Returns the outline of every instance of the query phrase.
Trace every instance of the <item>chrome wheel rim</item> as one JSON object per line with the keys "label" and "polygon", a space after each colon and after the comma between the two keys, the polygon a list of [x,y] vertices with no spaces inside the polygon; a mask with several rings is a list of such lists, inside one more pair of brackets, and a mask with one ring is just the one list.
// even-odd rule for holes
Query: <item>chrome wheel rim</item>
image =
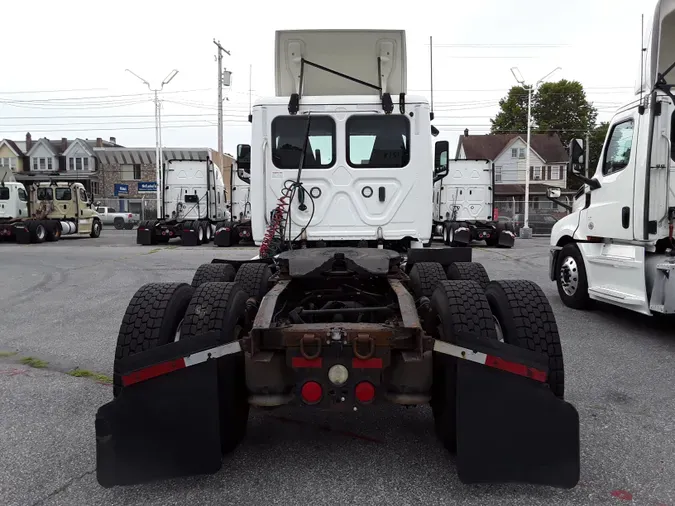
{"label": "chrome wheel rim", "polygon": [[579,277],[578,266],[574,258],[570,257],[565,257],[560,268],[559,278],[561,286],[566,295],[570,296],[574,296],[578,289]]}

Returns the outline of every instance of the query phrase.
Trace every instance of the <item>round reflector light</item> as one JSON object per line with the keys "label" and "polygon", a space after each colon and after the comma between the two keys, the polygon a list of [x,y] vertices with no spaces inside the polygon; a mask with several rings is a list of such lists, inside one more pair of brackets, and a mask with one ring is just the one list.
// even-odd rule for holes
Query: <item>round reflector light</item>
{"label": "round reflector light", "polygon": [[347,368],[343,365],[337,364],[331,367],[328,372],[328,377],[331,382],[332,383],[337,386],[345,385],[349,375]]}
{"label": "round reflector light", "polygon": [[358,401],[362,403],[367,403],[373,400],[375,393],[375,387],[369,382],[365,381],[357,384],[355,391],[355,395]]}
{"label": "round reflector light", "polygon": [[309,404],[313,404],[319,402],[322,396],[322,389],[320,384],[316,382],[312,381],[308,381],[302,386],[301,391],[301,395],[304,401]]}

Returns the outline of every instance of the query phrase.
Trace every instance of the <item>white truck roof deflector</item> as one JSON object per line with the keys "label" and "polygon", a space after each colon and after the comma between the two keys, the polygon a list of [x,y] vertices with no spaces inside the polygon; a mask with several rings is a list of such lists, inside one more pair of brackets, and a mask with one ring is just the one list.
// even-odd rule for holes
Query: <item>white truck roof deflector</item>
{"label": "white truck roof deflector", "polygon": [[[662,73],[675,62],[675,0],[658,0],[651,18],[645,17],[645,24],[644,43],[647,50],[644,56],[644,71],[641,86],[639,77],[637,81],[636,94],[642,92],[650,92],[656,84],[658,73]],[[675,69],[665,79],[669,82],[675,82]]]}
{"label": "white truck roof deflector", "polygon": [[[306,64],[302,66],[302,59],[376,86],[382,86],[382,93],[389,93],[393,96],[402,93],[407,93],[406,42],[404,30],[284,30],[276,32],[275,51],[276,76],[275,93],[280,97],[302,92],[302,96],[357,95],[380,94],[379,90]],[[303,68],[303,83],[300,91],[300,75]],[[381,76],[378,76],[378,57],[380,57],[380,70]]]}

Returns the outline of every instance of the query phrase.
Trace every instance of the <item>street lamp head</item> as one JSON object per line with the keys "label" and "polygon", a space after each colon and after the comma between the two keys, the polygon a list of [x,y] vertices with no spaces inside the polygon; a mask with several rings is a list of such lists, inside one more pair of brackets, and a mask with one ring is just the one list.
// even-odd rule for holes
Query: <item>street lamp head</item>
{"label": "street lamp head", "polygon": [[510,69],[516,81],[520,84],[524,86],[524,80],[521,73],[517,67],[513,67]]}
{"label": "street lamp head", "polygon": [[150,90],[150,85],[146,80],[139,76],[135,73],[129,69],[125,69],[125,70],[140,80],[145,84],[147,85]]}
{"label": "street lamp head", "polygon": [[561,67],[557,67],[548,74],[539,80],[536,84],[537,87],[549,77],[557,71],[562,69]]}
{"label": "street lamp head", "polygon": [[162,87],[166,84],[167,84],[177,75],[178,71],[179,70],[173,69],[170,74],[166,77],[162,83]]}

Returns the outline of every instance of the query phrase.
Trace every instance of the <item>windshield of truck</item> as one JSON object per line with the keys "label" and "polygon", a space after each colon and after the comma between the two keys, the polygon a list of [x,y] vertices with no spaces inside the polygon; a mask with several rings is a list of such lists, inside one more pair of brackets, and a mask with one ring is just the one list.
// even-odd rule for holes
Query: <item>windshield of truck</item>
{"label": "windshield of truck", "polygon": [[408,164],[410,155],[408,142],[410,127],[407,117],[400,115],[358,115],[348,119],[346,127],[348,140],[347,149],[347,155],[349,166],[357,168],[402,168]]}
{"label": "windshield of truck", "polygon": [[9,193],[10,195],[9,189],[8,187],[0,187],[0,200],[9,200]]}
{"label": "windshield of truck", "polygon": [[71,190],[70,188],[56,188],[56,200],[63,201],[67,201],[72,199],[72,195]]}
{"label": "windshield of truck", "polygon": [[[300,159],[307,127],[307,117],[299,116],[282,116],[274,119],[272,123],[272,135],[273,139],[272,154],[272,159],[275,166],[282,169],[297,169],[300,163]],[[328,168],[333,166],[335,158],[335,133],[336,129],[334,120],[327,116],[312,116],[309,135],[303,168]]]}
{"label": "windshield of truck", "polygon": [[40,200],[51,200],[53,199],[53,195],[52,188],[38,188],[37,191],[37,199]]}

